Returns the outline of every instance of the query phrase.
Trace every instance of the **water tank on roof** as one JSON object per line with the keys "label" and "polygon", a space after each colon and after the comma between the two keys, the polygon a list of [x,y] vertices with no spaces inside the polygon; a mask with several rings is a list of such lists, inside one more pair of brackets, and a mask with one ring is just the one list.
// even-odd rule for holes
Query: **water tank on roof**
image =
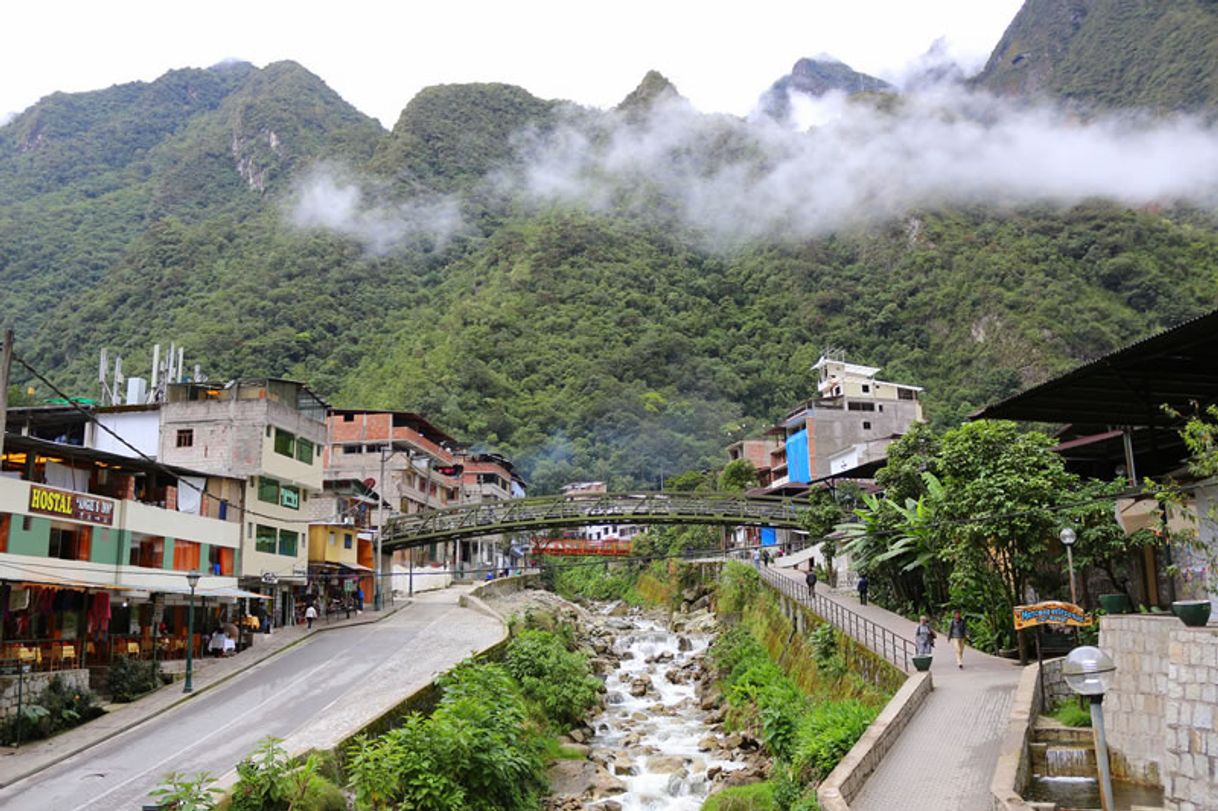
{"label": "water tank on roof", "polygon": [[126,401],[126,405],[143,405],[147,402],[148,381],[140,377],[127,378]]}

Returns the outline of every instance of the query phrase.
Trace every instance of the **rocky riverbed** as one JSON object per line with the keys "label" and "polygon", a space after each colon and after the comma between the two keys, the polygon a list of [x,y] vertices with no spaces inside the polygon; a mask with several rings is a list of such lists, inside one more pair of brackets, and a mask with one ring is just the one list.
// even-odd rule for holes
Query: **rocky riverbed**
{"label": "rocky riverbed", "polygon": [[[620,605],[595,607],[580,614],[581,639],[594,654],[592,665],[605,682],[604,706],[586,725],[571,731],[563,743],[585,757],[555,762],[549,773],[553,793],[544,807],[558,811],[589,808],[611,811],[681,811],[699,808],[707,795],[722,786],[764,779],[769,767],[757,741],[747,734],[723,732],[725,708],[703,659],[717,629],[717,621],[703,606],[691,612],[672,615],[646,613]],[[691,607],[699,602],[698,597],[684,602]]]}

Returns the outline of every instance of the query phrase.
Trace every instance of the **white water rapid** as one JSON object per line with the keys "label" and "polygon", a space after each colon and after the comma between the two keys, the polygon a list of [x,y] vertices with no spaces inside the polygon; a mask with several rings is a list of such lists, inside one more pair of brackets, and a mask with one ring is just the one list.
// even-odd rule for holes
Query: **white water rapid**
{"label": "white water rapid", "polygon": [[700,808],[715,772],[742,768],[742,764],[712,757],[719,747],[700,752],[699,746],[712,734],[707,718],[709,712],[701,709],[695,692],[702,658],[712,638],[707,634],[672,632],[659,623],[636,615],[608,620],[607,624],[616,634],[614,652],[621,658],[617,669],[607,676],[607,709],[590,723],[595,733],[589,743],[610,769],[626,786],[628,791],[585,807],[620,807],[624,811],[686,811]]}

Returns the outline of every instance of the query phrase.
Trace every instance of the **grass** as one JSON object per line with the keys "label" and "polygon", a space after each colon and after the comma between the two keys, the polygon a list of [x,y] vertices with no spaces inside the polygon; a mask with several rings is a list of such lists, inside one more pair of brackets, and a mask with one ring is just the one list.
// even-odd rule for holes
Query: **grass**
{"label": "grass", "polygon": [[777,807],[774,802],[772,785],[769,781],[728,788],[709,796],[702,806],[702,811],[776,811]]}
{"label": "grass", "polygon": [[1080,707],[1076,701],[1067,699],[1056,706],[1048,715],[1061,724],[1068,727],[1091,727],[1090,713],[1088,709]]}

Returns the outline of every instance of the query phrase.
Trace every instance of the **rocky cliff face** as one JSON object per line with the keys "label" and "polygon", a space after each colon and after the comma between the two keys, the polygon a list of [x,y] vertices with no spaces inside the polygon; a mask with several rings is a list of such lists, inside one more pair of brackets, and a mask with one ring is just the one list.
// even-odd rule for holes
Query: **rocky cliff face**
{"label": "rocky cliff face", "polygon": [[813,98],[822,96],[833,91],[840,91],[850,95],[865,93],[896,93],[896,88],[883,80],[858,72],[841,62],[822,58],[804,58],[795,63],[790,74],[779,79],[763,94],[758,107],[763,113],[781,121],[787,120],[791,113],[791,95],[801,95]]}

